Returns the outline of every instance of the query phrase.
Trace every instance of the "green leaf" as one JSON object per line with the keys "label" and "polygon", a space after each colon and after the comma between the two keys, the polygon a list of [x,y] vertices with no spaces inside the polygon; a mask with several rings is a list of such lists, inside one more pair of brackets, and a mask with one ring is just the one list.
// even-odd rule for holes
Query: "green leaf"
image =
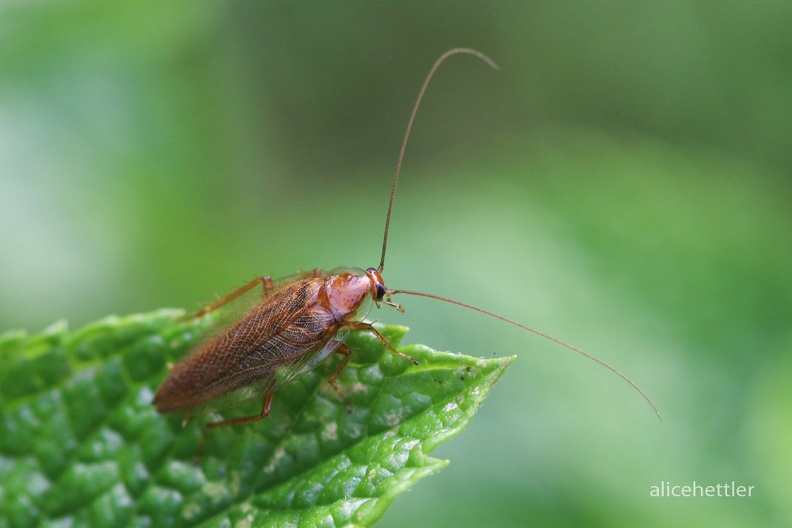
{"label": "green leaf", "polygon": [[[22,527],[61,524],[88,526],[371,526],[397,496],[449,462],[427,456],[436,446],[463,429],[513,358],[483,359],[434,351],[419,344],[400,348],[420,361],[418,368],[387,350],[369,333],[355,332],[346,341],[355,353],[337,382],[351,405],[351,413],[325,380],[335,364],[330,362],[276,392],[271,418],[252,424],[207,430],[204,448],[196,460],[204,436],[201,416],[182,427],[182,415],[159,415],[151,405],[152,395],[167,372],[167,365],[185,355],[209,327],[212,319],[183,321],[181,311],[162,311],[119,318],[111,317],[72,332],[62,322],[33,337],[17,331],[0,335],[0,526]],[[403,338],[406,328],[378,325],[380,331],[394,346]],[[260,403],[223,413],[223,418],[257,413]]]}

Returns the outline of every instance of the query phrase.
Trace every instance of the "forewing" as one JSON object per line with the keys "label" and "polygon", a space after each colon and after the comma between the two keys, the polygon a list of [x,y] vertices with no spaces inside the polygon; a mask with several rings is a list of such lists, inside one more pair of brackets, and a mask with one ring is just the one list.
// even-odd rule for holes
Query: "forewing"
{"label": "forewing", "polygon": [[175,367],[156,395],[154,402],[160,412],[183,411],[199,413],[240,404],[274,390],[308,371],[333,351],[340,342],[332,343],[339,328],[333,317],[319,302],[318,295],[323,285],[323,279],[304,279],[284,284],[249,310],[242,318],[203,346]]}
{"label": "forewing", "polygon": [[194,414],[201,414],[228,409],[248,402],[252,400],[262,400],[264,395],[298,379],[314,369],[336,350],[349,332],[345,331],[327,341],[317,350],[312,349],[292,358],[292,360],[282,362],[273,368],[263,367],[259,369],[253,369],[249,376],[258,380],[241,387],[223,396],[205,403]]}
{"label": "forewing", "polygon": [[[207,333],[194,349],[198,350],[213,340],[218,336],[224,333],[269,296],[275,295],[278,291],[299,281],[316,277],[316,271],[300,272],[273,280],[273,290],[267,294],[262,285],[258,285],[219,308],[211,312],[211,326]],[[319,271],[319,277],[325,276],[324,272]]]}

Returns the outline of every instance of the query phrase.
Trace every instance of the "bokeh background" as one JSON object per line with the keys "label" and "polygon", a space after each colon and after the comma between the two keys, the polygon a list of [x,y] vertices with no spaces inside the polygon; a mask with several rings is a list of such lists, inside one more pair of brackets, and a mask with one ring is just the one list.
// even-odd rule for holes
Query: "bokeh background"
{"label": "bokeh background", "polygon": [[[395,501],[380,526],[789,526],[792,522],[792,243],[792,4],[781,2],[590,3],[586,2],[284,2],[161,0],[126,2],[0,2],[0,329],[39,329],[62,318],[74,328],[108,314],[124,314],[173,306],[191,309],[261,274],[286,275],[303,268],[377,265],[389,184],[404,128],[422,80],[437,55],[456,45],[479,48],[501,64],[497,73],[471,56],[455,56],[440,68],[418,115],[398,189],[385,277],[391,287],[431,291],[496,311],[580,346],[624,371],[649,394],[664,415],[662,424],[630,386],[601,367],[543,339],[457,307],[404,296],[405,315],[385,308],[375,318],[412,327],[407,340],[478,356],[517,354],[518,358],[465,433],[440,447],[434,455],[452,459],[450,467]],[[686,484],[736,483],[756,486],[752,498],[650,498],[650,488],[664,481]]]}

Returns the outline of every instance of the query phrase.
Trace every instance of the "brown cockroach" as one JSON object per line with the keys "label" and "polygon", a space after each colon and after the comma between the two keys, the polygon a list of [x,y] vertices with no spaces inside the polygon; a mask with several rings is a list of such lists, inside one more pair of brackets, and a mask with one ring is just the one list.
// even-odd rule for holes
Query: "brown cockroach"
{"label": "brown cockroach", "polygon": [[184,424],[195,414],[224,409],[259,398],[264,402],[259,414],[210,423],[208,428],[254,422],[269,415],[275,392],[281,387],[314,369],[334,352],[344,357],[327,381],[346,402],[335,381],[349,360],[351,351],[343,342],[352,330],[368,330],[390,351],[418,366],[417,360],[395,349],[366,319],[372,304],[384,304],[403,312],[402,306],[390,300],[394,294],[402,294],[426,297],[480,312],[543,337],[583,355],[617,374],[639,392],[660,418],[659,413],[647,395],[625,375],[607,363],[571,345],[517,322],[480,308],[432,294],[387,288],[381,275],[384,265],[393,200],[406,145],[416,113],[429,82],[439,65],[452,54],[472,54],[495,69],[499,68],[490,58],[475,50],[457,47],[441,55],[433,65],[422,86],[412,111],[401,147],[392,184],[386,218],[379,267],[365,269],[344,267],[325,272],[318,269],[275,281],[266,276],[257,279],[199,311],[194,317],[200,317],[233,301],[259,285],[264,289],[262,298],[236,322],[201,346],[172,369],[154,396],[153,404],[160,413],[185,412]]}

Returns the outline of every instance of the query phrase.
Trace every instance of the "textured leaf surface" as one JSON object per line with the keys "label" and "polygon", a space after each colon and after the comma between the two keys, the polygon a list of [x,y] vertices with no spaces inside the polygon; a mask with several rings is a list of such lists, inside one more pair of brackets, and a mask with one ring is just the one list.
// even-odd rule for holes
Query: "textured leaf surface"
{"label": "textured leaf surface", "polygon": [[[339,385],[352,406],[351,414],[325,381],[334,363],[329,363],[277,392],[271,418],[254,424],[210,430],[199,462],[194,462],[202,437],[201,419],[194,419],[183,429],[180,416],[160,416],[151,405],[152,395],[167,372],[167,364],[180,359],[207,329],[208,321],[180,322],[180,311],[161,311],[121,318],[111,317],[70,333],[64,324],[56,324],[35,337],[17,331],[0,336],[0,526],[78,525],[83,526],[367,526],[376,521],[397,495],[448,463],[426,456],[433,448],[463,429],[513,358],[483,359],[438,352],[417,344],[400,348],[422,363],[417,367],[385,350],[369,333],[353,333],[348,342],[355,354],[339,380]],[[378,329],[395,345],[404,336],[405,328],[384,326]],[[226,417],[257,413],[260,406],[255,403],[222,415]]]}

